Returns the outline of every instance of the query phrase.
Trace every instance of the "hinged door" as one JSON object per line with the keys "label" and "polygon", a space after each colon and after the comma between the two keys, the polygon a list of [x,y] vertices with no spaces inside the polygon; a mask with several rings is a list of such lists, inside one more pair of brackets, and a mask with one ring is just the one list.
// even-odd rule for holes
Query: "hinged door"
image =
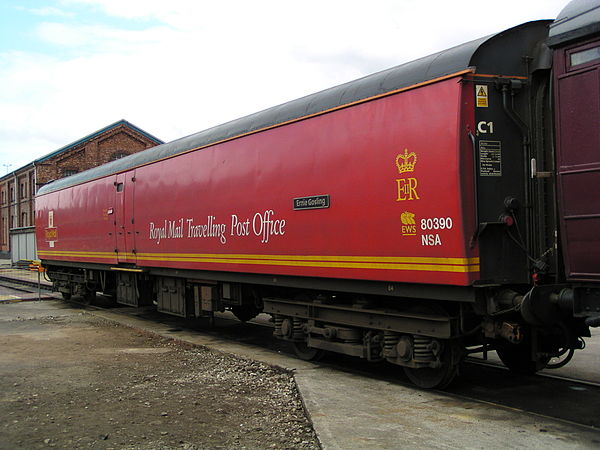
{"label": "hinged door", "polygon": [[115,180],[114,184],[115,190],[114,212],[115,238],[115,250],[118,262],[136,263],[136,234],[134,212],[135,169],[132,171],[115,175]]}

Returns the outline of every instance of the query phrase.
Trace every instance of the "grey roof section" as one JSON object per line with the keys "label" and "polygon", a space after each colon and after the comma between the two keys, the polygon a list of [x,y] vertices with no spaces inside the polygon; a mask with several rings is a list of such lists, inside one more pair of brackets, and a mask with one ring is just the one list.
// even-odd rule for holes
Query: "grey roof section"
{"label": "grey roof section", "polygon": [[566,45],[574,40],[600,33],[600,0],[573,0],[560,12],[558,17],[550,27],[548,43],[549,47],[554,47]]}
{"label": "grey roof section", "polygon": [[[541,31],[546,38],[546,22],[531,22],[494,35],[487,36],[356,80],[253,114],[129,156],[83,172],[53,182],[41,188],[38,195],[58,190],[104,176],[121,172],[178,154],[249,133],[313,115],[356,102],[456,73],[470,68],[474,61],[494,70],[499,63],[491,61],[498,59],[498,54],[490,55],[486,58],[474,54],[487,43],[494,44],[496,36],[500,42],[517,39],[533,30]],[[499,51],[503,54],[509,54],[503,46]]]}

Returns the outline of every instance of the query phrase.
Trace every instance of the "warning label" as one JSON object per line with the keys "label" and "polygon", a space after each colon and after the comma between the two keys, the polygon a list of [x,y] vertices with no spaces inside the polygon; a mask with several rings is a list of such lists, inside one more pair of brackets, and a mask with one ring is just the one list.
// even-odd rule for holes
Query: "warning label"
{"label": "warning label", "polygon": [[486,85],[477,85],[475,86],[476,90],[476,106],[479,107],[488,107],[488,86]]}

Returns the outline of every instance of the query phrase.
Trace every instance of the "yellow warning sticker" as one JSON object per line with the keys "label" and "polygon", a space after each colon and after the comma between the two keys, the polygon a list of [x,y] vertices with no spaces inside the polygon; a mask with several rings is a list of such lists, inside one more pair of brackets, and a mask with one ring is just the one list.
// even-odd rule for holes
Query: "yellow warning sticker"
{"label": "yellow warning sticker", "polygon": [[477,85],[475,86],[476,94],[476,106],[479,107],[488,107],[488,86],[486,85]]}

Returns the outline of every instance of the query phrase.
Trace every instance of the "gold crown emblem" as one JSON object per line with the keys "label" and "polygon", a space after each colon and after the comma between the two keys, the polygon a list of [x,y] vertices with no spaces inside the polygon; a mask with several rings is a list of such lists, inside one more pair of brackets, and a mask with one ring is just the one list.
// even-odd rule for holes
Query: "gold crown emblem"
{"label": "gold crown emblem", "polygon": [[406,211],[401,214],[401,222],[405,225],[415,225],[415,214],[407,211]]}
{"label": "gold crown emblem", "polygon": [[398,169],[399,173],[409,172],[413,171],[417,161],[417,155],[413,152],[408,153],[408,149],[405,148],[403,153],[398,154],[396,158],[396,165]]}

